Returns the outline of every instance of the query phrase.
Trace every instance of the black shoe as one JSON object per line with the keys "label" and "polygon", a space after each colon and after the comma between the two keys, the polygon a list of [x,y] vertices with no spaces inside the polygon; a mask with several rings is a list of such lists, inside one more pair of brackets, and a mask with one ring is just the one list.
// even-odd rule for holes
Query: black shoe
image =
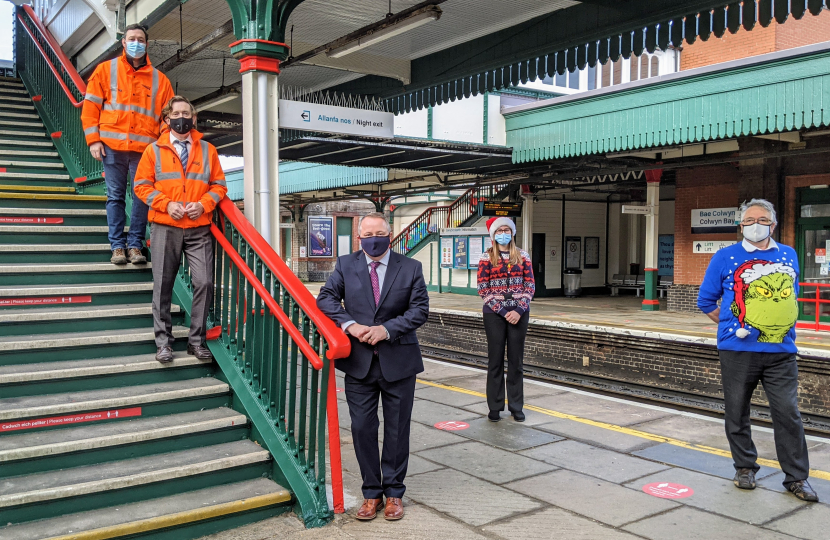
{"label": "black shoe", "polygon": [[514,412],[513,414],[512,412],[513,418],[516,422],[525,422],[526,418],[524,413],[522,412]]}
{"label": "black shoe", "polygon": [[501,418],[500,416],[500,412],[498,411],[490,411],[488,415],[488,419],[492,422],[499,422]]}
{"label": "black shoe", "polygon": [[206,346],[202,345],[191,345],[189,344],[187,348],[187,354],[194,356],[198,359],[203,360],[212,360],[213,358],[212,354]]}
{"label": "black shoe", "polygon": [[164,346],[157,349],[155,359],[161,363],[171,363],[174,359],[172,348],[168,346]]}
{"label": "black shoe", "polygon": [[756,485],[755,476],[755,471],[747,468],[738,469],[732,483],[740,489],[749,490],[755,489]]}
{"label": "black shoe", "polygon": [[807,480],[793,482],[788,486],[788,490],[794,494],[798,499],[809,502],[818,502],[819,500],[818,496]]}

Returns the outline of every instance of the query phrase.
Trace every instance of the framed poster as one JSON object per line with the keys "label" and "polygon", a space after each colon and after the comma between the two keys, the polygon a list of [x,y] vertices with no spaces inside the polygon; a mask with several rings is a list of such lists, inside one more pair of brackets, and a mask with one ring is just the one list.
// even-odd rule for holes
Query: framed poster
{"label": "framed poster", "polygon": [[453,241],[452,237],[442,237],[440,240],[440,266],[443,268],[452,268],[453,264]]}
{"label": "framed poster", "polygon": [[667,235],[658,235],[658,276],[672,276],[674,273],[674,234],[669,234]]}
{"label": "framed poster", "polygon": [[600,237],[585,237],[584,269],[598,269],[600,266]]}
{"label": "framed poster", "polygon": [[468,245],[468,237],[453,237],[453,268],[458,269],[467,269],[468,259],[467,261]]}
{"label": "framed poster", "polygon": [[565,269],[580,269],[581,265],[581,237],[566,237],[565,252]]}
{"label": "framed poster", "polygon": [[468,268],[478,268],[480,258],[483,253],[483,237],[470,237],[468,245]]}
{"label": "framed poster", "polygon": [[332,217],[324,216],[310,216],[307,218],[308,228],[308,258],[330,258],[334,257],[334,238],[333,231],[334,221]]}
{"label": "framed poster", "polygon": [[493,243],[492,239],[490,236],[486,236],[484,237],[483,238],[483,250],[486,251],[490,249],[492,247]]}

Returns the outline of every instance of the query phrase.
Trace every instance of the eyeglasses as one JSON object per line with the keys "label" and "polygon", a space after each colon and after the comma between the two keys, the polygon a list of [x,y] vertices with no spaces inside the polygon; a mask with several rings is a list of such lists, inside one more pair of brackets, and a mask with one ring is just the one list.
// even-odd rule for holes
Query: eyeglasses
{"label": "eyeglasses", "polygon": [[512,234],[512,230],[508,227],[503,227],[496,230],[496,233],[503,233]]}
{"label": "eyeglasses", "polygon": [[772,220],[764,217],[756,219],[752,218],[748,218],[741,221],[741,225],[750,226],[755,224],[766,225],[772,225]]}

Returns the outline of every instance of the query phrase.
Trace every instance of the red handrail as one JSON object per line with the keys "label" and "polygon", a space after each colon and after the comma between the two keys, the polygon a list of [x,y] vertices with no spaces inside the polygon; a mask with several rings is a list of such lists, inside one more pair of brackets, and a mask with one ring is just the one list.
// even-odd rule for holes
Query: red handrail
{"label": "red handrail", "polygon": [[822,324],[820,321],[821,312],[820,307],[821,304],[830,304],[830,299],[820,299],[820,288],[826,288],[830,287],[830,283],[811,283],[806,282],[798,284],[802,289],[806,287],[815,287],[815,298],[798,298],[798,302],[814,304],[815,310],[815,323],[810,323],[803,321],[798,321],[795,328],[806,329],[810,329],[816,331],[830,331],[830,324]]}
{"label": "red handrail", "polygon": [[316,326],[329,345],[327,356],[331,360],[347,357],[350,353],[351,345],[347,336],[332,320],[327,317],[317,308],[316,301],[309,291],[287,267],[280,258],[230,199],[224,198],[219,204],[219,208],[248,244],[252,246],[265,265],[270,268],[276,277]]}
{"label": "red handrail", "polygon": [[52,35],[45,27],[35,13],[32,7],[24,4],[23,9],[32,20],[38,30],[47,42],[61,64],[61,66],[73,82],[81,94],[85,96],[87,87],[81,76],[77,71]]}

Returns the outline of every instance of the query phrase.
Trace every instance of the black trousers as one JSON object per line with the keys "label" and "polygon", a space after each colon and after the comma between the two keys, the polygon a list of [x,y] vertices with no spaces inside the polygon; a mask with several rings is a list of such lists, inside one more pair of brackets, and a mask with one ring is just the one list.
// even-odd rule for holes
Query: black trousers
{"label": "black trousers", "polygon": [[[410,446],[410,425],[416,379],[415,375],[393,382],[386,381],[383,377],[377,356],[374,356],[368,375],[361,380],[345,374],[345,391],[350,414],[353,442],[363,481],[362,490],[365,499],[379,499],[383,496],[401,498],[405,491],[404,481],[407,471]],[[379,423],[378,412],[379,397],[382,401],[384,422],[384,435],[382,455],[379,455],[378,438]]]}
{"label": "black trousers", "polygon": [[502,316],[494,313],[484,313],[484,326],[488,344],[488,370],[486,394],[490,411],[504,411],[505,387],[504,361],[505,355],[505,344],[507,348],[507,359],[508,363],[506,384],[508,404],[508,409],[511,413],[523,411],[523,359],[525,342],[530,314],[526,311],[515,325],[511,324]]}
{"label": "black trousers", "polygon": [[777,457],[785,476],[784,485],[808,478],[809,470],[808,452],[802,420],[797,404],[798,372],[796,355],[789,353],[762,353],[719,350],[725,405],[725,429],[736,469],[743,468],[758,470],[756,448],[751,438],[750,401],[759,381],[763,384],[769,403],[773,426]]}

